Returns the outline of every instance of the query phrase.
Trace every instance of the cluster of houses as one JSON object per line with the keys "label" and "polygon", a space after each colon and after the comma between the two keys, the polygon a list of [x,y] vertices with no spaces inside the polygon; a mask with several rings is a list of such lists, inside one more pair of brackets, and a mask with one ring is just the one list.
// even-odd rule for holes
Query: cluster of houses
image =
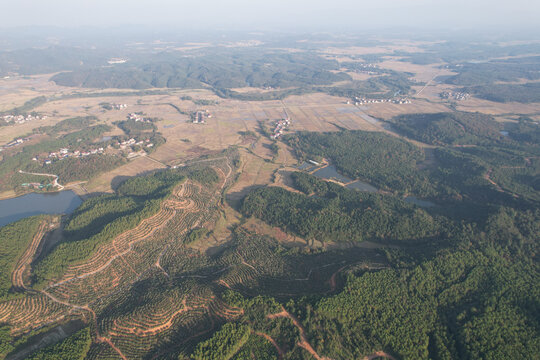
{"label": "cluster of houses", "polygon": [[143,156],[147,155],[147,151],[143,149],[137,151],[132,147],[136,146],[145,147],[147,150],[155,145],[148,139],[138,141],[133,138],[129,138],[131,139],[118,143],[121,150],[128,150],[127,157],[128,159],[132,159],[136,157]]}
{"label": "cluster of houses", "polygon": [[[355,97],[354,105],[359,106],[367,105],[368,104],[384,103],[401,104],[411,104],[411,100],[407,99],[408,98],[390,99],[368,99]],[[347,104],[351,104],[351,101],[347,101]]]}
{"label": "cluster of houses", "polygon": [[275,139],[277,139],[283,135],[283,131],[288,128],[290,124],[290,120],[288,116],[285,118],[277,121],[272,136],[271,134],[271,139],[277,140]]}
{"label": "cluster of houses", "polygon": [[138,122],[151,122],[153,121],[149,118],[143,117],[145,116],[141,113],[131,113],[127,115],[127,119],[130,120],[132,120]]}
{"label": "cluster of houses", "polygon": [[127,108],[129,106],[126,104],[121,104],[104,102],[99,104],[103,109],[108,110],[122,110]]}
{"label": "cluster of houses", "polygon": [[[99,154],[103,154],[106,150],[102,147],[98,147],[100,148],[96,148],[84,151],[71,151],[67,148],[63,148],[58,150],[59,151],[49,153],[47,157],[43,160],[43,165],[48,165],[55,161],[64,159],[72,157],[76,158]],[[132,155],[133,146],[139,146],[149,148],[153,147],[155,145],[148,139],[138,141],[133,138],[117,143],[121,150],[128,150]],[[39,159],[37,156],[32,159],[34,161],[39,161]]]}
{"label": "cluster of houses", "polygon": [[362,73],[370,75],[375,75],[379,73],[378,71],[374,71],[374,70],[378,70],[378,68],[376,65],[369,63],[365,63],[367,64],[358,64],[359,69],[355,69],[355,72],[358,73]]}
{"label": "cluster of houses", "polygon": [[123,141],[119,143],[119,145],[120,149],[124,150],[128,148],[128,147],[137,146],[144,146],[148,148],[150,148],[154,146],[155,145],[149,141],[151,140],[147,139],[138,141],[133,138],[128,139],[130,140]]}
{"label": "cluster of houses", "polygon": [[20,145],[29,140],[29,138],[18,138],[20,139],[16,139],[7,144],[3,146],[0,146],[0,152],[6,149]]}
{"label": "cluster of houses", "polygon": [[30,183],[22,183],[21,186],[24,187],[34,189],[41,189],[39,190],[48,189],[54,187],[54,185],[52,184],[31,183]]}
{"label": "cluster of houses", "polygon": [[458,101],[466,100],[470,98],[470,94],[465,92],[456,92],[447,91],[440,93],[441,100],[442,99],[452,99]]}
{"label": "cluster of houses", "polygon": [[[45,160],[43,164],[48,165],[57,160],[62,160],[66,158],[73,157],[77,158],[82,157],[98,154],[103,154],[104,150],[103,146],[98,148],[92,149],[85,151],[71,151],[67,148],[63,148],[55,152],[51,152]],[[31,160],[38,161],[38,157],[35,157]]]}
{"label": "cluster of houses", "polygon": [[197,111],[193,114],[192,115],[192,119],[193,123],[200,124],[201,124],[205,123],[205,119],[207,118],[211,118],[212,116],[207,109],[203,111]]}
{"label": "cluster of houses", "polygon": [[47,118],[47,116],[42,116],[29,114],[25,115],[14,115],[8,114],[10,115],[5,115],[0,118],[7,123],[9,123],[22,124],[30,121],[43,120]]}

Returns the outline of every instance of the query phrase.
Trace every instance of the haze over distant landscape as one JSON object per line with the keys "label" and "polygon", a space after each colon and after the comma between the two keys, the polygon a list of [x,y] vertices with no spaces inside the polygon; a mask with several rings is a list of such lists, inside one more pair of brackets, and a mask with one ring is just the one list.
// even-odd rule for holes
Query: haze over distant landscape
{"label": "haze over distant landscape", "polygon": [[0,360],[317,360],[538,359],[540,339],[540,5],[531,1],[337,0],[217,1],[19,0],[2,3],[0,21]]}
{"label": "haze over distant landscape", "polygon": [[188,1],[162,0],[151,1],[141,0],[105,0],[83,1],[57,0],[43,1],[33,0],[5,1],[0,16],[1,27],[20,26],[39,26],[43,25],[64,27],[93,26],[144,25],[191,29],[208,29],[225,28],[229,30],[238,29],[290,30],[309,29],[329,30],[333,29],[350,30],[377,28],[408,27],[412,28],[481,29],[487,27],[493,29],[538,28],[538,18],[540,14],[540,3],[528,0],[505,1],[501,0],[466,0],[444,1],[422,0],[389,0],[375,1],[337,0],[333,1],[319,0],[232,0],[228,1],[214,0]]}

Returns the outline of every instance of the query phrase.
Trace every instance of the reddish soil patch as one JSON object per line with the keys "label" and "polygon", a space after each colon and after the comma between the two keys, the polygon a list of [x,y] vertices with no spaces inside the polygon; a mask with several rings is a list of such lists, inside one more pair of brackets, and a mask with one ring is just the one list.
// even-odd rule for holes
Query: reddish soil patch
{"label": "reddish soil patch", "polygon": [[35,234],[29,247],[25,251],[23,255],[20,259],[15,269],[12,274],[12,283],[15,288],[26,289],[23,279],[24,274],[34,258],[38,253],[41,242],[44,236],[49,228],[49,221],[42,221],[39,226],[36,234]]}
{"label": "reddish soil patch", "polygon": [[362,360],[371,360],[382,357],[387,358],[391,360],[395,360],[395,358],[389,354],[384,352],[385,351],[378,351],[370,355],[364,357]]}
{"label": "reddish soil patch", "polygon": [[282,312],[274,314],[270,314],[266,317],[270,319],[281,317],[285,317],[291,319],[294,325],[298,328],[300,335],[300,340],[297,345],[301,347],[307,351],[317,360],[332,360],[326,357],[321,357],[312,347],[309,343],[307,338],[305,334],[305,330],[301,323],[295,316],[291,314],[284,308],[282,308]]}
{"label": "reddish soil patch", "polygon": [[336,290],[337,284],[337,275],[347,266],[343,266],[334,273],[331,277],[329,281],[330,285],[330,292],[334,292]]}
{"label": "reddish soil patch", "polygon": [[279,357],[279,359],[282,359],[285,354],[284,350],[282,349],[270,335],[263,333],[259,332],[255,332],[256,335],[264,337],[267,340],[273,345],[278,353]]}

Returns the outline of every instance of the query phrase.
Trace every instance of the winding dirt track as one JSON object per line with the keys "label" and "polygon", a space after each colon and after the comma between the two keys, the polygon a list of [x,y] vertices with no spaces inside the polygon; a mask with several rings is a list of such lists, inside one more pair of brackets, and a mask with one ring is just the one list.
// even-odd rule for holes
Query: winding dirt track
{"label": "winding dirt track", "polygon": [[280,359],[282,359],[284,357],[285,353],[284,351],[276,342],[270,335],[260,332],[255,332],[256,335],[263,337],[271,343],[275,348],[278,353],[279,360]]}
{"label": "winding dirt track", "polygon": [[[266,315],[270,319],[282,317],[289,318],[298,329],[300,334],[300,340],[297,345],[301,347],[307,351],[317,360],[332,360],[331,358],[325,357],[320,356],[312,347],[309,343],[307,338],[305,334],[305,330],[301,323],[295,316],[291,314],[282,306],[282,311],[278,313]],[[393,356],[383,351],[378,351],[366,356],[361,360],[372,360],[381,357],[387,358],[391,360],[396,360]],[[276,348],[281,358],[284,354],[281,349],[275,342],[272,338],[265,334],[261,333],[255,333],[258,335],[263,336],[269,340]],[[340,269],[335,274],[339,273]]]}
{"label": "winding dirt track", "polygon": [[361,360],[372,360],[381,357],[387,358],[391,360],[395,360],[395,358],[389,354],[383,351],[378,351],[374,353],[366,356]]}
{"label": "winding dirt track", "polygon": [[21,258],[19,260],[12,274],[12,284],[14,288],[22,290],[27,290],[27,289],[24,283],[23,276],[29,266],[34,258],[43,238],[47,231],[49,223],[48,221],[42,221],[39,226],[37,232],[34,236],[31,243],[25,251]]}
{"label": "winding dirt track", "polygon": [[300,322],[295,316],[291,314],[282,306],[282,311],[279,313],[266,315],[270,319],[282,317],[289,318],[298,329],[300,334],[300,340],[297,345],[301,347],[307,351],[317,360],[333,360],[327,357],[321,357],[312,347],[309,343],[304,328]]}
{"label": "winding dirt track", "polygon": [[334,292],[336,290],[337,286],[337,276],[341,271],[347,267],[348,266],[343,266],[334,273],[329,280],[330,288],[330,292]]}
{"label": "winding dirt track", "polygon": [[60,191],[64,189],[64,186],[60,185],[58,182],[58,175],[45,173],[36,173],[28,172],[21,170],[19,170],[19,173],[24,174],[34,175],[37,176],[54,177],[53,186],[56,186]]}
{"label": "winding dirt track", "polygon": [[501,192],[505,192],[496,182],[491,179],[491,174],[493,170],[491,167],[484,176],[485,179],[489,182],[495,187],[497,191]]}
{"label": "winding dirt track", "polygon": [[[518,195],[511,192],[502,188],[500,185],[490,178],[493,171],[493,168],[490,168],[483,177],[491,184],[494,186],[497,191],[508,194],[509,195],[515,197],[513,198],[517,198],[519,197]],[[522,168],[520,167],[514,167],[516,168]],[[512,168],[514,168],[513,167],[509,167]]]}
{"label": "winding dirt track", "polygon": [[[127,232],[128,233],[134,233],[139,235],[129,242],[126,250],[122,252],[118,252],[115,241],[126,237],[126,233],[122,234],[114,239],[112,245],[116,250],[114,255],[108,259],[108,261],[97,269],[81,274],[75,277],[71,277],[50,286],[46,289],[39,292],[56,303],[64,305],[76,310],[89,312],[93,320],[95,328],[97,341],[109,344],[114,351],[123,359],[128,360],[122,352],[111,340],[110,338],[100,335],[98,331],[97,317],[94,311],[87,305],[82,306],[70,303],[59,299],[45,290],[67,283],[75,279],[82,279],[103,271],[111,265],[115,259],[123,256],[132,250],[134,244],[152,235],[158,229],[167,223],[176,213],[176,209],[172,211],[171,215],[157,227],[153,227],[150,231],[142,236],[138,231],[154,219],[159,218],[159,216],[167,205],[176,208],[189,207],[195,205],[191,202],[183,203],[170,199],[164,201],[161,211],[150,218],[144,220],[134,229]],[[182,196],[185,188],[185,182],[180,185],[178,190],[174,191],[174,196],[178,198]]]}
{"label": "winding dirt track", "polygon": [[[97,317],[94,311],[90,308],[88,304],[82,306],[61,300],[46,291],[50,289],[70,282],[77,279],[83,279],[101,272],[108,268],[116,259],[121,258],[125,255],[132,251],[134,244],[150,237],[159,229],[166,225],[169,221],[176,216],[177,210],[188,212],[196,212],[200,210],[195,202],[191,199],[186,199],[186,184],[194,185],[202,189],[198,184],[193,184],[188,180],[173,191],[173,196],[163,202],[160,210],[156,215],[144,220],[135,228],[116,237],[109,248],[114,248],[114,255],[108,255],[107,252],[98,254],[87,262],[74,267],[71,275],[56,283],[51,285],[44,290],[40,292],[56,303],[67,306],[75,310],[86,311],[90,313],[95,324],[96,337],[97,341],[107,343],[123,359],[127,358],[118,347],[112,342],[111,338],[100,335],[98,331]],[[184,306],[180,310],[176,312],[164,323],[143,331],[139,335],[153,335],[172,326],[175,318],[182,313],[194,309],[186,305],[184,299]],[[232,172],[232,169],[228,163],[228,173],[226,174],[219,168],[214,168],[223,176],[223,182],[216,193],[222,192]],[[170,244],[167,244],[156,260],[151,266],[157,266],[168,276],[166,272],[161,266],[160,261],[163,254]],[[192,226],[197,226],[199,220]],[[99,264],[97,270],[94,266]],[[124,251],[118,251],[120,247]]]}
{"label": "winding dirt track", "polygon": [[[201,189],[198,184],[193,184],[188,180],[176,188],[173,192],[172,197],[164,201],[160,210],[157,214],[144,220],[135,228],[116,237],[109,246],[115,252],[100,254],[83,264],[68,276],[43,290],[38,292],[52,301],[70,308],[69,313],[78,312],[88,313],[94,324],[97,342],[109,344],[121,359],[128,359],[113,342],[114,330],[103,335],[99,334],[98,320],[94,311],[88,306],[91,304],[79,305],[70,302],[69,296],[67,300],[57,298],[58,295],[49,293],[49,289],[68,283],[76,279],[82,279],[94,275],[107,269],[118,257],[124,261],[129,268],[134,271],[123,256],[133,250],[133,245],[138,242],[147,239],[176,216],[177,211],[194,212],[200,210],[198,204],[192,200],[186,192],[186,184],[193,185]],[[23,277],[39,248],[43,237],[47,231],[48,223],[44,221],[40,225],[29,246],[19,261],[12,275],[12,282],[15,287],[28,290],[24,283]],[[175,319],[183,313],[198,308],[209,308],[210,305],[198,306],[189,306],[184,298],[181,308],[167,315],[162,323],[143,329],[138,328],[128,329],[138,336],[153,336],[173,326]],[[320,356],[310,344],[304,328],[298,319],[284,308],[280,313],[267,315],[268,319],[283,317],[289,318],[298,329],[300,334],[298,345],[307,351],[317,360],[333,360],[326,357]],[[285,356],[285,352],[269,334],[255,332],[257,336],[262,336],[274,346],[280,359]],[[223,191],[232,172],[231,166],[227,163],[228,171],[227,175],[220,167],[213,167],[223,177],[223,183],[218,188],[216,193]],[[394,360],[392,356],[382,351],[378,351],[361,359],[370,360],[380,357],[384,357]],[[156,260],[149,266],[156,266],[168,276],[167,272],[161,267],[160,260],[170,244],[167,244],[162,250]],[[329,281],[332,292],[336,287],[336,275],[346,267],[342,267],[333,274]],[[212,319],[212,326],[207,330],[189,337],[186,341],[197,337],[210,330],[215,326]],[[243,264],[255,270],[253,266],[242,259]],[[220,280],[221,285],[229,287],[225,280]],[[120,325],[117,329],[127,330]],[[306,279],[310,278],[311,270]],[[222,315],[229,316],[229,312]]]}
{"label": "winding dirt track", "polygon": [[[151,217],[144,220],[135,228],[119,235],[114,239],[111,245],[103,248],[114,248],[114,255],[107,257],[109,258],[96,269],[86,271],[55,283],[47,287],[47,290],[79,279],[83,279],[101,272],[108,268],[115,260],[124,256],[133,250],[133,246],[137,243],[146,239],[167,224],[169,220],[173,218],[176,214],[176,210],[181,209],[187,209],[195,205],[191,202],[187,204],[169,199],[164,201],[162,207],[159,212]],[[85,263],[72,267],[72,271],[83,267],[92,268],[98,263],[106,258],[102,253],[98,252],[92,259]],[[182,196],[186,182],[181,185],[181,189],[175,192],[175,196]],[[127,248],[123,251],[118,251],[118,247],[125,246],[125,241],[121,241],[129,239],[127,243]],[[160,223],[154,224],[155,219]],[[166,212],[171,209],[172,207],[172,211]]]}

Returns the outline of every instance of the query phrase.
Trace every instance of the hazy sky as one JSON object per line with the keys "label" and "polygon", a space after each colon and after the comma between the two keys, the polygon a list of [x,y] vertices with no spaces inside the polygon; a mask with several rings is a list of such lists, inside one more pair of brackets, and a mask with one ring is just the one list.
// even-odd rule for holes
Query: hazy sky
{"label": "hazy sky", "polygon": [[228,27],[236,29],[314,29],[327,30],[335,27],[355,29],[403,26],[416,27],[461,28],[485,27],[536,27],[540,17],[540,0],[375,0],[369,1],[359,0],[189,0],[1,0],[2,5],[0,15],[0,26],[19,26],[50,25],[72,27],[82,25],[86,26],[145,25],[157,26],[162,25],[183,28],[211,28]]}

